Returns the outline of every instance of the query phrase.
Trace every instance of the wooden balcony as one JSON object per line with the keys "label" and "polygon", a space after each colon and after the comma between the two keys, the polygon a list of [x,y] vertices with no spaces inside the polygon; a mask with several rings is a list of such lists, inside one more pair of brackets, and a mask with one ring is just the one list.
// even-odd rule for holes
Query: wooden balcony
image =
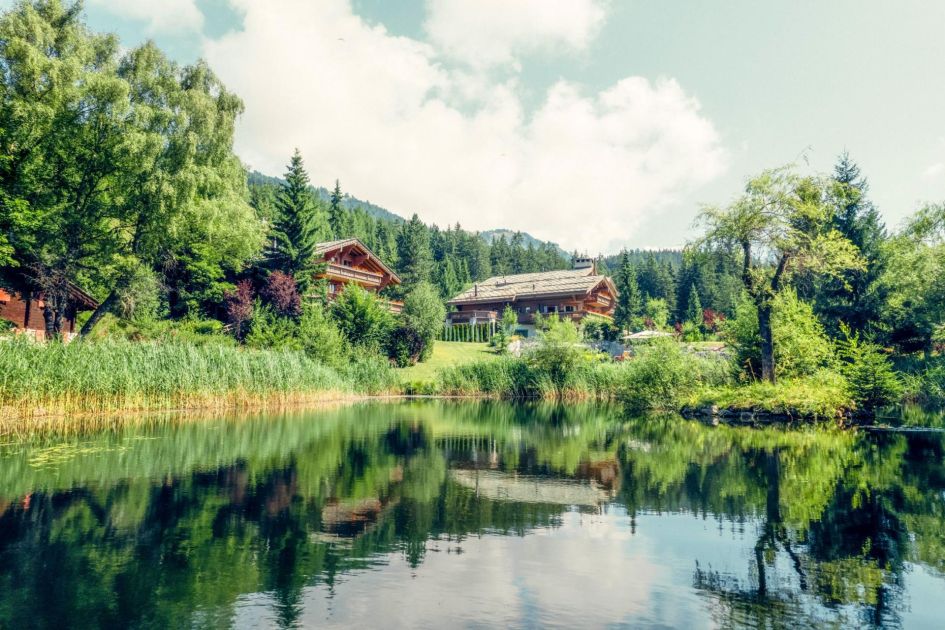
{"label": "wooden balcony", "polygon": [[391,313],[396,314],[400,314],[402,311],[404,306],[402,302],[391,300],[387,300],[383,298],[379,298],[380,302],[386,306]]}
{"label": "wooden balcony", "polygon": [[362,285],[373,286],[379,286],[383,284],[384,276],[381,274],[364,270],[333,263],[329,263],[323,277],[346,282],[355,282]]}
{"label": "wooden balcony", "polygon": [[449,323],[468,323],[474,320],[478,323],[486,323],[498,321],[499,316],[497,311],[477,310],[468,311],[464,310],[462,311],[456,311],[448,313],[447,316]]}

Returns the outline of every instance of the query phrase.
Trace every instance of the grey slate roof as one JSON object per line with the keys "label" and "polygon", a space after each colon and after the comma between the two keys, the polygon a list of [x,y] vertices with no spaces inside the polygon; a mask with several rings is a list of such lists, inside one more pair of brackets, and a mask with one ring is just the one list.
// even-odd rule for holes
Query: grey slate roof
{"label": "grey slate roof", "polygon": [[585,295],[602,283],[606,283],[611,292],[616,296],[616,291],[609,277],[595,274],[594,268],[586,268],[492,277],[476,284],[450,300],[449,304],[483,303],[496,302],[511,302],[522,299],[538,299],[546,297]]}

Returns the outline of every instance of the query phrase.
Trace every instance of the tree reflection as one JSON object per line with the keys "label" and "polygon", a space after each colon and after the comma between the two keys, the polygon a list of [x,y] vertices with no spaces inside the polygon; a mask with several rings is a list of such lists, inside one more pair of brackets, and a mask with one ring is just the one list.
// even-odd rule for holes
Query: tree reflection
{"label": "tree reflection", "polygon": [[[744,575],[722,574],[696,559],[692,583],[720,625],[780,626],[838,624],[895,624],[899,619],[909,563],[918,563],[941,575],[945,566],[943,439],[938,436],[869,435],[823,429],[770,429],[711,427],[677,418],[626,419],[617,408],[593,406],[412,404],[347,408],[313,418],[302,415],[183,426],[170,425],[66,441],[72,456],[63,458],[63,444],[41,441],[0,453],[0,626],[17,626],[27,610],[33,626],[63,626],[82,618],[90,625],[131,627],[226,626],[233,622],[238,600],[249,593],[266,593],[275,622],[284,628],[298,625],[307,588],[322,585],[331,590],[341,575],[397,554],[415,568],[440,541],[459,551],[469,536],[516,535],[558,525],[568,509],[597,510],[594,502],[622,504],[632,519],[640,512],[685,512],[739,525],[754,533]],[[522,478],[530,484],[531,501],[520,495]],[[55,466],[36,465],[56,452]]]}

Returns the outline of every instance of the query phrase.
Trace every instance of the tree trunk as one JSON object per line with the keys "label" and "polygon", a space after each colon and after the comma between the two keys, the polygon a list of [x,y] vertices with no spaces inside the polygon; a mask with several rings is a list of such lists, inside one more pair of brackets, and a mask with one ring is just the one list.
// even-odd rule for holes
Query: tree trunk
{"label": "tree trunk", "polygon": [[80,332],[80,336],[84,337],[90,333],[106,313],[109,312],[118,300],[118,294],[113,290],[104,301],[102,301],[83,326]]}
{"label": "tree trunk", "polygon": [[44,300],[45,305],[43,309],[45,339],[49,341],[62,339],[63,317],[63,308],[54,306],[52,301]]}
{"label": "tree trunk", "polygon": [[758,314],[759,332],[761,339],[761,363],[762,379],[774,384],[776,382],[774,348],[771,320],[772,314],[772,308],[770,304],[764,304],[757,307]]}

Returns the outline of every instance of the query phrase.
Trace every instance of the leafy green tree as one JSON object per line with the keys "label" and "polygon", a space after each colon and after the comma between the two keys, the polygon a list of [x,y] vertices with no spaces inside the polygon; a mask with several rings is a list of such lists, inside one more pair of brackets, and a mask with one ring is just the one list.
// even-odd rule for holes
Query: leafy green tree
{"label": "leafy green tree", "polygon": [[761,340],[760,357],[761,377],[770,382],[776,381],[775,351],[771,319],[774,298],[785,289],[792,274],[800,269],[815,273],[836,276],[849,269],[863,268],[855,246],[838,232],[830,228],[831,214],[828,200],[831,190],[828,184],[820,179],[797,176],[789,167],[766,171],[748,182],[744,195],[726,208],[707,208],[700,217],[707,231],[700,242],[703,246],[731,248],[741,252],[743,284],[756,309]]}
{"label": "leafy green tree", "polygon": [[665,299],[659,298],[651,298],[647,300],[645,308],[645,316],[649,321],[653,328],[657,330],[662,330],[666,328],[669,320],[670,310]]}
{"label": "leafy green tree", "polygon": [[416,332],[422,344],[417,360],[422,361],[428,359],[432,351],[436,336],[443,326],[446,314],[446,309],[436,289],[428,283],[419,283],[405,297],[401,319],[404,326]]}
{"label": "leafy green tree", "polygon": [[[82,331],[88,334],[104,314],[120,303],[122,290],[143,265],[161,269],[185,257],[201,268],[201,277],[221,301],[227,286],[223,279],[228,269],[238,268],[258,250],[260,229],[246,200],[245,172],[231,150],[235,119],[242,110],[242,101],[227,91],[203,62],[180,69],[150,42],[122,56],[116,37],[91,33],[81,19],[81,5],[51,0],[42,2],[22,1],[0,17],[0,157],[1,221],[9,223],[11,214],[16,218],[12,241],[7,234],[4,258],[12,258],[44,298],[47,334],[58,335],[71,304],[69,282],[85,285],[103,300]],[[214,239],[214,248],[205,247],[208,239]]]}
{"label": "leafy green tree", "polygon": [[271,232],[272,241],[267,257],[267,267],[271,270],[278,270],[293,276],[303,294],[312,286],[319,267],[315,254],[316,245],[327,236],[319,205],[311,190],[308,176],[300,153],[297,149],[292,157],[285,176],[285,183],[276,201],[278,216]]}
{"label": "leafy green tree", "polygon": [[398,271],[403,281],[403,290],[407,292],[420,283],[429,282],[431,278],[433,262],[428,230],[415,213],[411,219],[403,224],[397,236]]}
{"label": "leafy green tree", "polygon": [[913,216],[902,231],[884,245],[885,268],[878,282],[885,298],[882,314],[882,326],[887,332],[887,340],[903,352],[930,351],[932,347],[932,335],[937,326],[945,322],[945,204],[928,205]]}

